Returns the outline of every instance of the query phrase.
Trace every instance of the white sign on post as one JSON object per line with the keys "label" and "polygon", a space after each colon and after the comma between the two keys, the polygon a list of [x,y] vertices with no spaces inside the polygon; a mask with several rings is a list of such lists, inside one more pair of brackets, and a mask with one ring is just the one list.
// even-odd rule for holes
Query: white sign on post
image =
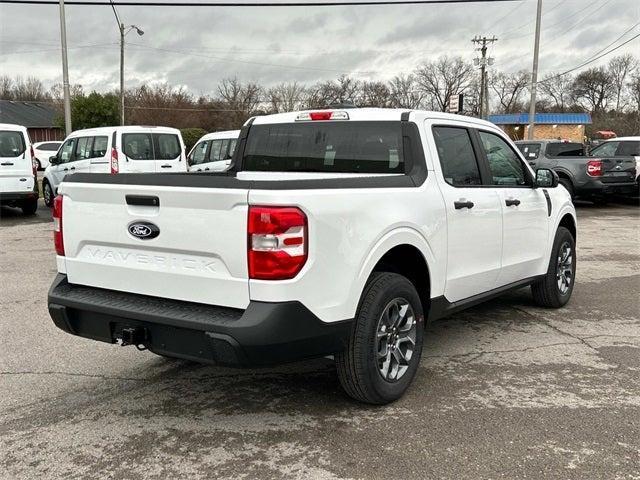
{"label": "white sign on post", "polygon": [[451,113],[460,113],[463,109],[463,94],[457,94],[455,95],[451,95],[449,98],[449,106],[448,111]]}

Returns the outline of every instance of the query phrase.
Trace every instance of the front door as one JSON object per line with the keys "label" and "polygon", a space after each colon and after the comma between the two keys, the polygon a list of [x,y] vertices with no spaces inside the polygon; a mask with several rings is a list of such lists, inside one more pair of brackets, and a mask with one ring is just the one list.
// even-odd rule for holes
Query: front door
{"label": "front door", "polygon": [[499,197],[502,210],[502,265],[497,284],[499,286],[515,283],[546,271],[546,250],[548,242],[548,206],[543,189],[533,188],[533,177],[515,151],[500,135],[486,131],[479,131],[478,135],[491,177],[491,181]]}
{"label": "front door", "polygon": [[448,244],[445,296],[449,302],[455,302],[494,289],[500,271],[502,242],[502,212],[499,195],[492,186],[483,186],[479,165],[470,130],[464,127],[444,126],[433,126],[432,130],[438,152],[440,169],[436,174],[442,176],[439,182],[446,207],[447,214]]}
{"label": "front door", "polygon": [[69,172],[69,165],[73,162],[75,154],[75,150],[77,143],[77,138],[70,138],[65,141],[58,152],[56,164],[50,166],[51,176],[54,182],[53,188],[55,193],[62,180]]}

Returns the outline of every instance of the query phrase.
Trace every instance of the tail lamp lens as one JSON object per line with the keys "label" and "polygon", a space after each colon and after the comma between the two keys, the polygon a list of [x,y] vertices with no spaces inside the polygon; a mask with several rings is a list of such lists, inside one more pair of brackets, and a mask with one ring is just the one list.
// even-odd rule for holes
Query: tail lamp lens
{"label": "tail lamp lens", "polygon": [[111,160],[110,164],[111,174],[117,174],[119,173],[119,169],[118,154],[117,150],[115,147],[111,149]]}
{"label": "tail lamp lens", "polygon": [[251,206],[249,210],[248,225],[248,256],[249,278],[267,280],[282,280],[294,278],[300,271],[306,262],[307,258],[307,233],[308,229],[307,218],[303,211],[296,207],[281,207]]}
{"label": "tail lamp lens", "polygon": [[590,160],[587,164],[587,173],[588,175],[593,177],[602,176],[603,172],[602,167],[602,160]]}
{"label": "tail lamp lens", "polygon": [[63,213],[63,198],[62,194],[55,197],[53,207],[53,221],[54,229],[53,227],[54,244],[57,255],[65,256],[64,244],[63,237],[63,223],[62,219]]}

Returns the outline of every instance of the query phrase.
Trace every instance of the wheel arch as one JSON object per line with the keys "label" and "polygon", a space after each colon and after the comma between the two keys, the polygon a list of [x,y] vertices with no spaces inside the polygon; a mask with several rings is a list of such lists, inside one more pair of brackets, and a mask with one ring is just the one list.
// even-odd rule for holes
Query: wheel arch
{"label": "wheel arch", "polygon": [[575,241],[577,238],[577,227],[575,219],[572,214],[567,212],[561,218],[558,227],[562,227],[567,228],[572,235]]}

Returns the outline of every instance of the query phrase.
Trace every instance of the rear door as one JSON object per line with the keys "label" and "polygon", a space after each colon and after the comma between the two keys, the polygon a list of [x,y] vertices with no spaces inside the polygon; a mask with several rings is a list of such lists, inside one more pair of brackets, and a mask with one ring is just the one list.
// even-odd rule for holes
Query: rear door
{"label": "rear door", "polygon": [[93,145],[94,137],[90,136],[84,136],[77,139],[73,160],[68,165],[69,170],[67,174],[82,173],[89,173],[91,163],[90,159]]}
{"label": "rear door", "polygon": [[497,282],[497,286],[507,285],[535,275],[544,267],[548,233],[548,207],[543,189],[533,189],[533,178],[516,152],[503,137],[493,132],[479,130],[477,134],[482,146],[483,160],[488,167],[491,184],[499,196],[502,212],[502,251],[501,270]]}
{"label": "rear door", "polygon": [[120,134],[121,140],[121,150],[125,160],[120,159],[119,166],[121,173],[151,173],[156,171],[156,162],[154,156],[154,151],[153,138],[151,132],[128,132]]}
{"label": "rear door", "polygon": [[180,171],[186,171],[186,162],[184,161],[183,148],[180,138],[177,134],[169,133],[152,133],[155,158],[155,172],[166,173]]}
{"label": "rear door", "polygon": [[438,152],[441,170],[440,187],[446,205],[447,219],[447,240],[448,244],[445,295],[448,301],[455,302],[494,289],[500,270],[502,243],[502,211],[498,194],[492,186],[484,186],[477,156],[479,147],[474,142],[471,131],[466,127],[434,125],[432,130]]}
{"label": "rear door", "polygon": [[109,136],[105,135],[99,135],[94,137],[90,160],[90,173],[110,173],[109,139]]}
{"label": "rear door", "polygon": [[206,162],[201,165],[202,170],[207,171],[217,171],[215,172],[225,171],[230,166],[233,149],[231,149],[231,144],[236,141],[233,139],[216,139],[211,141],[207,156]]}
{"label": "rear door", "polygon": [[29,151],[28,138],[20,131],[4,130],[0,130],[0,192],[19,192],[32,191],[34,187],[33,168],[31,156]]}

